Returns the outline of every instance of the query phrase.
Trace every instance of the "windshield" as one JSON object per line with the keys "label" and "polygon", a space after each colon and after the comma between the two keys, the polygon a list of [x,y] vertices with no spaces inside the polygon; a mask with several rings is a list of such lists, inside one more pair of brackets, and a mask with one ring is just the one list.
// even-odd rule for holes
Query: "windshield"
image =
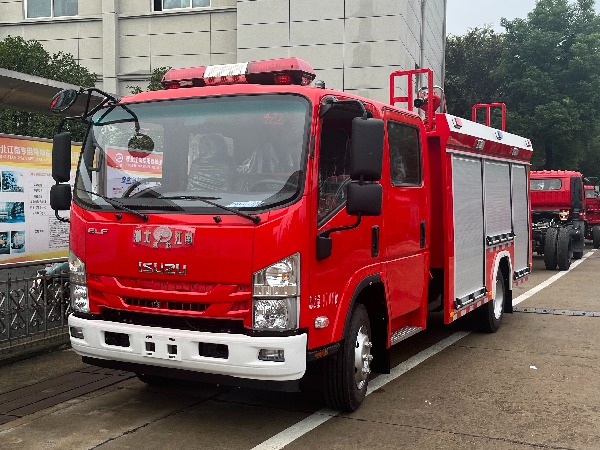
{"label": "windshield", "polygon": [[74,193],[75,200],[94,210],[129,210],[152,212],[178,211],[227,214],[236,210],[259,211],[289,203],[300,196],[306,159],[305,151],[309,125],[309,103],[304,97],[291,95],[257,95],[184,99],[115,105],[102,110],[95,115],[80,161]]}
{"label": "windshield", "polygon": [[553,178],[551,179],[530,179],[530,190],[560,190],[562,187],[562,183],[560,179]]}

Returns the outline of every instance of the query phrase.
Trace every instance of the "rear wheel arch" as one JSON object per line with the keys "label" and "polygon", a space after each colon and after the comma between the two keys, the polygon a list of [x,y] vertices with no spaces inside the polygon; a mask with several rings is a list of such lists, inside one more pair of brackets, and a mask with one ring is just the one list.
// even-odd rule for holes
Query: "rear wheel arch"
{"label": "rear wheel arch", "polygon": [[474,317],[480,331],[495,333],[500,327],[504,312],[512,312],[512,266],[509,252],[502,252],[497,257],[494,266],[494,271],[492,276],[491,287],[492,298],[486,303],[478,308],[474,312]]}
{"label": "rear wheel arch", "polygon": [[506,293],[504,308],[504,312],[512,313],[512,309],[513,271],[513,266],[511,257],[509,251],[502,251],[496,255],[492,272],[491,273],[491,284],[490,288],[493,297],[495,294],[495,278],[497,273],[500,272],[505,280],[505,295]]}
{"label": "rear wheel arch", "polygon": [[505,256],[500,259],[499,263],[498,268],[501,272],[505,280],[505,295],[504,312],[509,313],[513,313],[512,306],[512,298],[513,288],[512,277],[513,271],[511,261],[509,256]]}

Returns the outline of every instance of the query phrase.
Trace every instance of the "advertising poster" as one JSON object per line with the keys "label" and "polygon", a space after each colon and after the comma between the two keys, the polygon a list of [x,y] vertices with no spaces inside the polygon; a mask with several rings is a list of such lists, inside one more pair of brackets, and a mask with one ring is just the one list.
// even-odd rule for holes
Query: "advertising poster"
{"label": "advertising poster", "polygon": [[[142,179],[148,179],[162,176],[162,153],[147,153],[140,151],[129,151],[125,149],[111,148],[106,149],[107,161],[107,192],[110,197],[117,198],[122,197],[125,191],[134,183]],[[159,183],[149,181],[139,188],[146,189]],[[134,188],[130,194],[134,194],[137,190]]]}
{"label": "advertising poster", "polygon": [[[55,183],[51,175],[52,140],[0,134],[0,264],[68,257],[69,224],[57,220],[54,212],[50,207],[50,188]],[[72,166],[71,181],[73,181],[81,145],[72,145]],[[68,211],[63,211],[60,216],[68,218]]]}

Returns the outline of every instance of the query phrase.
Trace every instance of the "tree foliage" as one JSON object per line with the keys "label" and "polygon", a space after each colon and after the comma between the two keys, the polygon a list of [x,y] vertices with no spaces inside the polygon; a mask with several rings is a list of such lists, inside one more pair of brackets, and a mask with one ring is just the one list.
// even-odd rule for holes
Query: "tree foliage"
{"label": "tree foliage", "polygon": [[[0,44],[0,67],[6,69],[53,80],[83,86],[94,86],[96,76],[84,67],[79,65],[72,55],[61,52],[53,54],[48,53],[38,41],[32,40],[25,40],[21,37],[7,36]],[[60,118],[54,116],[24,112],[0,107],[0,133],[50,138],[54,135]],[[73,130],[75,139],[82,140],[81,130]]]}
{"label": "tree foliage", "polygon": [[[160,67],[155,69],[154,69],[150,78],[146,91],[151,91],[162,90],[163,88],[161,84],[161,80],[164,75],[171,67]],[[143,92],[142,87],[129,85],[127,87],[132,92],[130,93],[135,94]]]}
{"label": "tree foliage", "polygon": [[444,86],[450,112],[458,116],[467,118],[471,116],[471,106],[477,103],[493,103],[500,85],[488,75],[498,66],[504,43],[503,35],[496,33],[489,27],[470,29],[465,36],[449,36],[447,40],[446,61],[446,74]]}
{"label": "tree foliage", "polygon": [[[600,133],[600,17],[594,12],[594,0],[537,0],[535,7],[526,18],[501,21],[506,32],[497,34],[485,29],[470,30],[466,36],[449,37],[447,43],[447,90],[450,106],[455,95],[463,97],[468,90],[470,102],[500,101],[507,104],[508,113],[507,124],[508,131],[531,138],[534,145],[533,168],[580,170],[590,176],[600,176],[600,161],[596,162],[600,153],[600,146],[597,138]],[[465,106],[456,110],[463,115]],[[461,52],[470,53],[466,58]]]}

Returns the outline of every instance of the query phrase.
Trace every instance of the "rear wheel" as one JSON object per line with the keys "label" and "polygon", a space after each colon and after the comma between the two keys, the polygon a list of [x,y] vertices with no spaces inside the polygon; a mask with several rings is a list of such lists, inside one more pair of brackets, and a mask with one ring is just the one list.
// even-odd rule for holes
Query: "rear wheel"
{"label": "rear wheel", "polygon": [[476,310],[478,315],[477,320],[479,327],[481,331],[493,333],[499,329],[502,321],[506,296],[506,280],[500,268],[496,275],[494,296],[493,300],[487,303]]}
{"label": "rear wheel", "polygon": [[371,352],[372,345],[370,324],[366,308],[362,304],[358,304],[354,309],[351,320],[350,326],[344,339],[344,343],[341,349],[325,361],[324,374],[324,392],[327,405],[333,409],[345,411],[353,411],[357,409],[365,398],[368,384],[372,357]]}
{"label": "rear wheel", "polygon": [[558,228],[548,228],[545,233],[544,250],[544,260],[545,266],[547,270],[554,270],[557,265],[557,248],[556,246],[557,242]]}
{"label": "rear wheel", "polygon": [[557,262],[559,270],[568,270],[571,264],[573,256],[571,236],[571,231],[569,227],[564,227],[559,229],[556,248]]}
{"label": "rear wheel", "polygon": [[600,226],[594,226],[592,229],[593,247],[596,249],[600,248]]}

